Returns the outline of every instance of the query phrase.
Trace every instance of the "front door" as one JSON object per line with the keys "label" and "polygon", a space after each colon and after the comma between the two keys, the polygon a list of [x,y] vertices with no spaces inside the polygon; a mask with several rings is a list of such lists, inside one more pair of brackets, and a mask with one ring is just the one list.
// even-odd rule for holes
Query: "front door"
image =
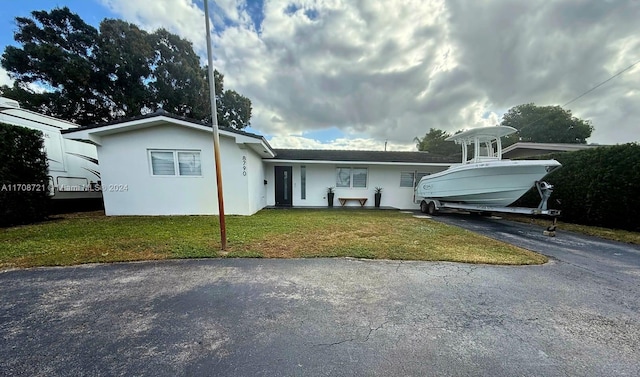
{"label": "front door", "polygon": [[283,207],[292,207],[292,166],[275,166],[275,205]]}

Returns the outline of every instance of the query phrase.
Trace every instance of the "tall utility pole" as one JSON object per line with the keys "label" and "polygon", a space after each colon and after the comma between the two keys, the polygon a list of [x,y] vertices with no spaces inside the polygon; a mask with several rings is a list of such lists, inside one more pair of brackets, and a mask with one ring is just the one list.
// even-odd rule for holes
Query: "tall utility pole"
{"label": "tall utility pole", "polygon": [[208,4],[208,0],[204,0],[204,5],[206,29],[206,35],[208,62],[208,70],[211,110],[214,148],[214,155],[217,185],[217,191],[219,214],[220,230],[221,246],[221,250],[226,250],[227,241],[224,208],[223,192],[222,177],[220,157],[219,139],[215,90],[215,82],[213,64],[211,37]]}

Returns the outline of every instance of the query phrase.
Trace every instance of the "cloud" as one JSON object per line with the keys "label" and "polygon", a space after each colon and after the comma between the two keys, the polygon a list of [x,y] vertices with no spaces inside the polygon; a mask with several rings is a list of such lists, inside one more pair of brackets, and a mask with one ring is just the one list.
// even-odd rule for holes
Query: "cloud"
{"label": "cloud", "polygon": [[136,24],[148,31],[153,31],[160,28],[164,28],[185,38],[192,42],[196,51],[202,52],[206,52],[206,40],[204,16],[204,12],[194,3],[190,0],[140,0],[136,1],[128,0],[100,0],[110,11],[121,16],[123,19]]}
{"label": "cloud", "polygon": [[6,85],[8,86],[12,86],[14,81],[15,80],[11,79],[8,73],[4,68],[0,67],[0,86]]}
{"label": "cloud", "polygon": [[[287,135],[289,136],[275,136],[268,140],[270,145],[274,148],[312,149],[343,150],[385,150],[385,142],[369,138],[339,138],[325,142],[300,136]],[[406,143],[406,144],[387,142],[386,147],[388,151],[415,151],[415,143]]]}
{"label": "cloud", "polygon": [[[488,103],[497,108],[508,108],[523,103],[533,102],[540,105],[563,105],[640,59],[640,37],[637,33],[636,16],[640,11],[640,3],[632,1],[503,1],[471,2],[455,0],[448,2],[450,35],[457,48],[459,66],[468,73],[473,87],[482,88]],[[630,103],[640,100],[640,93],[636,89],[640,83],[637,70],[628,72],[567,107],[576,115],[593,122],[595,129],[591,140],[602,143],[612,143],[637,140],[638,125],[633,119],[639,117],[640,112],[631,108]]]}
{"label": "cloud", "polygon": [[[453,132],[465,128],[498,124],[503,113],[513,106],[531,102],[541,105],[562,105],[640,59],[640,42],[636,17],[640,12],[640,1],[565,0],[546,1],[492,0],[473,2],[462,0],[408,0],[400,2],[380,2],[361,0],[267,0],[247,3],[241,0],[220,0],[211,9],[216,32],[214,36],[215,66],[225,74],[225,85],[250,98],[253,103],[252,127],[272,137],[273,142],[318,147],[313,140],[298,136],[305,132],[336,127],[349,136],[339,145],[378,147],[387,140],[394,145],[410,146],[414,137],[424,135],[431,127]],[[604,144],[637,140],[640,92],[639,66],[568,106],[575,115],[592,121],[596,129],[590,141]],[[188,0],[101,0],[114,12],[147,28],[163,27],[192,41],[203,57],[206,51],[202,3]]]}

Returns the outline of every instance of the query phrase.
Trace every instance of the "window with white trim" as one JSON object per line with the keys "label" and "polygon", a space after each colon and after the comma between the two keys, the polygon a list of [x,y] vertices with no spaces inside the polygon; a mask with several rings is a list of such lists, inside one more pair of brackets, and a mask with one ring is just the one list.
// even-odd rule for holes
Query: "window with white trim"
{"label": "window with white trim", "polygon": [[432,173],[416,172],[416,178],[415,183],[416,187],[417,185],[421,179],[425,176],[429,175]]}
{"label": "window with white trim", "polygon": [[367,168],[353,168],[352,171],[352,187],[357,188],[366,188],[367,186],[367,180],[368,172]]}
{"label": "window with white trim", "polygon": [[300,169],[300,180],[301,194],[301,198],[302,200],[306,199],[306,166],[301,164]]}
{"label": "window with white trim", "polygon": [[149,150],[149,156],[151,167],[151,172],[153,176],[202,176],[200,151],[178,150]]}
{"label": "window with white trim", "polygon": [[353,188],[366,188],[368,179],[368,168],[362,168],[339,167],[336,170],[336,187]]}
{"label": "window with white trim", "polygon": [[425,176],[430,174],[431,173],[418,172],[414,171],[412,172],[401,172],[400,179],[400,187],[408,187],[412,188],[416,186],[419,182],[421,178]]}
{"label": "window with white trim", "polygon": [[414,172],[401,172],[400,179],[400,187],[414,187]]}

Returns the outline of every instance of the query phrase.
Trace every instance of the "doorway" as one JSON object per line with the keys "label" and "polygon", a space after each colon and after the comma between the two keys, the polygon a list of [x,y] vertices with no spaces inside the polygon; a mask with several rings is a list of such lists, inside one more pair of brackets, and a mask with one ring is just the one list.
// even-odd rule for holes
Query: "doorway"
{"label": "doorway", "polygon": [[292,166],[274,166],[275,180],[275,205],[281,207],[292,207]]}

